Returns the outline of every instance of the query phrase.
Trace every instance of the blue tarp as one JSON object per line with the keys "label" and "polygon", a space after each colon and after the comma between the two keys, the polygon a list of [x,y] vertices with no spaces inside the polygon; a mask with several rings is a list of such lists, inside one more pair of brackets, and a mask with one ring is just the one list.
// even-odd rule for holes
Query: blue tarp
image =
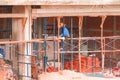
{"label": "blue tarp", "polygon": [[61,28],[61,32],[60,36],[63,37],[69,37],[70,35],[68,29],[64,26],[62,27]]}

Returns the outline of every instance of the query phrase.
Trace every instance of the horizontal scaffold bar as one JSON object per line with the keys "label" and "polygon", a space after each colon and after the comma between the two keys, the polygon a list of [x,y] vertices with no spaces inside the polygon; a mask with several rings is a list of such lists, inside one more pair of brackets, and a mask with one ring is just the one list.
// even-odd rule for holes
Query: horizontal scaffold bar
{"label": "horizontal scaffold bar", "polygon": [[[12,44],[25,43],[34,42],[43,43],[44,40],[49,41],[55,41],[63,39],[64,38],[58,37],[60,38],[55,37],[57,38],[52,38],[40,39],[36,39],[28,40],[14,41],[1,41],[0,44]],[[101,38],[101,37],[81,37],[79,38],[67,38],[68,40],[72,40],[70,39],[75,40],[80,40],[78,39],[85,40],[97,40],[101,39]],[[103,39],[120,39],[120,36],[109,36],[105,37],[102,37],[102,40]]]}

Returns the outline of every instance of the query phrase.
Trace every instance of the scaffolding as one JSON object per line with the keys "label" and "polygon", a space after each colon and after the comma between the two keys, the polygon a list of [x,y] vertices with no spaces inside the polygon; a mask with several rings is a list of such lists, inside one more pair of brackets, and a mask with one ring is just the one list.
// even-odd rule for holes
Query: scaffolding
{"label": "scaffolding", "polygon": [[[0,45],[8,46],[9,44],[10,52],[10,60],[14,61],[11,55],[14,53],[17,55],[17,64],[15,64],[17,67],[18,72],[15,72],[15,70],[15,69],[12,65],[13,76],[14,74],[15,73],[17,73],[18,80],[19,80],[23,77],[31,78],[34,79],[38,80],[38,77],[39,73],[44,72],[48,72],[48,68],[49,68],[55,72],[57,71],[61,71],[65,69],[66,69],[65,63],[67,62],[71,62],[67,65],[69,66],[68,69],[73,70],[74,70],[74,60],[75,60],[77,68],[75,71],[82,72],[96,72],[95,68],[96,69],[99,71],[104,71],[105,68],[108,68],[110,71],[111,72],[114,67],[113,64],[116,65],[120,59],[118,56],[118,55],[120,52],[120,45],[119,47],[120,40],[120,36],[103,36],[103,25],[105,21],[106,17],[107,16],[101,16],[101,26],[100,24],[101,32],[101,36],[99,37],[85,37],[82,35],[82,31],[85,19],[83,16],[77,17],[78,18],[76,24],[78,24],[77,27],[74,27],[74,23],[73,25],[74,20],[72,16],[69,17],[69,26],[71,27],[66,27],[69,29],[70,33],[70,37],[65,38],[65,40],[62,40],[64,39],[60,37],[60,23],[63,21],[65,24],[65,20],[64,17],[58,17],[53,17],[53,23],[49,24],[48,21],[49,17],[46,17],[40,18],[44,21],[40,24],[43,26],[40,26],[43,32],[40,34],[37,33],[37,29],[38,25],[37,24],[37,20],[38,18],[33,19],[33,39],[31,40],[16,41],[12,41],[0,42]],[[53,50],[50,52],[54,54],[53,56],[53,60],[52,60],[54,64],[53,67],[55,68],[51,68],[48,63],[49,62],[48,59],[49,57],[47,52],[48,50],[48,45],[49,41],[53,42],[53,44],[49,46],[53,46]],[[49,32],[51,30],[53,37],[49,38],[49,36],[52,36],[46,31],[48,31],[48,26],[52,27],[53,28],[49,28]],[[33,47],[32,48],[31,52],[32,52],[30,56],[29,54],[29,46]],[[33,75],[32,73],[30,77],[29,74],[30,73],[28,67],[32,67],[30,69],[32,70],[31,73],[33,72]],[[82,48],[85,44],[87,46],[87,50],[83,50]],[[89,67],[89,61],[91,58],[91,64]],[[43,37],[38,38],[38,35],[42,35]],[[81,60],[83,59],[85,55],[85,62]],[[27,70],[23,69],[23,68],[25,65]],[[42,68],[39,69],[39,66],[42,65]],[[84,68],[82,66],[86,67],[85,68],[85,70],[81,70]],[[22,73],[26,71],[26,75]],[[39,59],[40,55],[43,58]],[[67,57],[66,58],[66,53],[69,56]],[[109,56],[105,55],[107,54],[111,54]],[[100,62],[99,64],[97,61],[98,59]],[[113,57],[113,55],[114,54],[117,56]],[[58,65],[55,63],[58,62]],[[42,47],[40,46],[38,45],[42,45]],[[31,15],[28,16],[31,17]],[[76,31],[73,31],[75,30],[76,28]],[[11,37],[11,32],[10,35]],[[25,48],[26,46],[26,50]],[[25,53],[26,51],[26,55]],[[56,56],[57,54],[57,58]]]}

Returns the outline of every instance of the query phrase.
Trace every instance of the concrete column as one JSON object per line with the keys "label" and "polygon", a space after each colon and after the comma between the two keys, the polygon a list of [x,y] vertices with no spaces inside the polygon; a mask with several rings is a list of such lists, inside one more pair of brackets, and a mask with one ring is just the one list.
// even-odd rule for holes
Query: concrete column
{"label": "concrete column", "polygon": [[[42,26],[43,28],[42,23],[42,19],[41,18],[37,18],[37,26],[38,34],[37,35],[40,40],[42,37],[42,29],[43,31]],[[38,54],[38,58],[39,60],[42,59],[42,55],[41,57],[42,54]],[[39,44],[39,48],[42,49],[43,45],[41,44]]]}
{"label": "concrete column", "polygon": [[[12,20],[12,41],[19,41],[23,40],[23,35],[22,32],[23,34],[22,27],[22,19],[14,18]],[[20,68],[21,67],[17,66],[18,65],[18,61],[19,61],[17,57],[17,54],[19,53],[16,52],[14,47],[11,47],[11,55],[10,55],[14,65],[13,65],[15,69],[16,73],[15,72],[16,76],[18,72],[18,67]],[[12,13],[19,13],[21,11],[22,12],[23,11],[24,13],[24,6],[13,6],[12,11]],[[19,50],[20,53],[18,54],[22,54],[23,51],[24,53],[24,48],[23,50],[22,46],[18,46],[19,48],[18,52]],[[20,59],[22,60],[21,57]],[[20,71],[22,71],[21,69]]]}
{"label": "concrete column", "polygon": [[[31,6],[25,6],[25,13],[27,16],[27,20],[25,25],[24,34],[24,40],[31,40],[32,38],[32,24],[31,11]],[[29,64],[25,64],[25,70],[24,75],[32,77],[31,76],[31,64],[27,65]],[[26,43],[25,46],[25,55],[31,55],[31,44],[33,43]],[[31,63],[31,56],[26,56],[25,59],[25,63]],[[22,80],[32,80],[28,77],[27,77]]]}
{"label": "concrete column", "polygon": [[[32,33],[31,22],[32,24],[31,15],[31,6],[15,6],[14,8],[13,6],[12,12],[15,13],[26,13],[24,14],[28,17],[26,18],[20,18],[22,19],[15,18],[17,19],[12,19],[12,40],[18,40],[16,41],[25,40],[31,40]],[[13,60],[16,64],[14,65],[17,65],[18,60],[20,61],[18,62],[22,62],[22,65],[21,63],[18,65],[20,66],[16,66],[16,69],[17,71],[17,67],[20,67],[19,68],[19,75],[23,75],[23,77],[18,77],[19,79],[22,78],[22,80],[31,80],[31,65],[28,64],[28,65],[25,63],[31,63],[31,56],[19,56],[19,59],[17,59],[18,58],[14,55],[17,54],[19,53],[16,53],[14,52],[12,55],[12,59],[15,59]],[[31,43],[27,43],[23,44],[18,44],[19,50],[18,49],[20,55],[21,54],[27,55],[31,55]]]}

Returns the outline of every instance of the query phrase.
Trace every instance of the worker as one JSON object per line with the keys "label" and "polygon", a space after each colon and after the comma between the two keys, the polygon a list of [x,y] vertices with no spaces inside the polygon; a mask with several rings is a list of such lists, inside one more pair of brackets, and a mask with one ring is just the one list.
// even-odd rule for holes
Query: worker
{"label": "worker", "polygon": [[61,28],[61,32],[60,36],[63,37],[69,37],[70,35],[68,29],[67,29],[65,24],[62,23],[60,24]]}
{"label": "worker", "polygon": [[[62,37],[61,40],[61,51],[64,51],[64,46],[65,48],[64,44],[64,40],[65,38],[70,36],[68,29],[67,29],[65,24],[61,23],[60,26],[61,34],[60,32],[60,37]],[[64,53],[61,53],[61,65],[62,63],[61,69],[64,70]]]}

